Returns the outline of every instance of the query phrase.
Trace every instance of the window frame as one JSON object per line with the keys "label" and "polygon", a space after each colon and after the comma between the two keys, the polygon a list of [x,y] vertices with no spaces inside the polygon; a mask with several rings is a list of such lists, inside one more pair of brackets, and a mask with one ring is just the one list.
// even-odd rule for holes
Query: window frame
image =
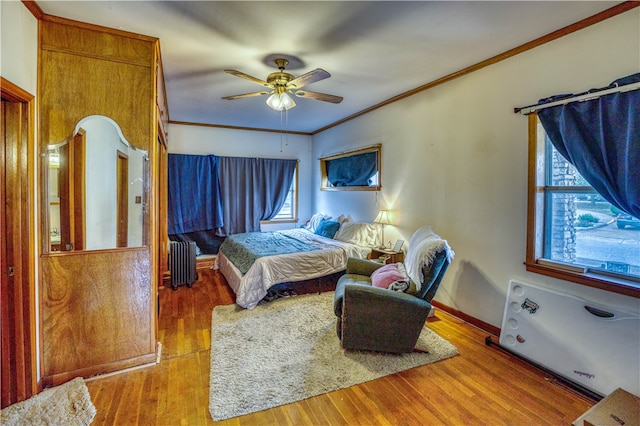
{"label": "window frame", "polygon": [[[525,265],[527,271],[579,284],[629,296],[640,298],[640,284],[631,279],[610,275],[605,272],[596,272],[588,269],[584,270],[543,258],[545,230],[544,226],[546,187],[545,176],[547,172],[545,165],[546,150],[544,142],[540,143],[537,130],[539,121],[536,112],[531,112],[528,116],[528,171],[527,196],[528,200],[527,215],[527,236]],[[572,191],[581,187],[571,188]]]}
{"label": "window frame", "polygon": [[[372,146],[353,150],[320,158],[321,184],[320,190],[324,191],[381,191],[382,187],[382,175],[381,150],[382,144],[377,144]],[[331,186],[328,178],[326,165],[328,161],[367,153],[375,151],[378,168],[378,184],[370,186]]]}
{"label": "window frame", "polygon": [[277,219],[273,218],[269,220],[260,221],[261,224],[271,224],[294,223],[298,223],[298,189],[299,161],[298,161],[295,168],[294,175],[290,189],[293,192],[292,197],[292,217]]}

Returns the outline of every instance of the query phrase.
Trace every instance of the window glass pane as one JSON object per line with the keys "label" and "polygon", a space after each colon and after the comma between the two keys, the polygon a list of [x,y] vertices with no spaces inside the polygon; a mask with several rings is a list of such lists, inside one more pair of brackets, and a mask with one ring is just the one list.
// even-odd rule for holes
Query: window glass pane
{"label": "window glass pane", "polygon": [[295,199],[295,195],[297,176],[297,168],[294,174],[293,179],[286,198],[284,203],[280,210],[271,220],[284,220],[295,219],[296,213]]}
{"label": "window glass pane", "polygon": [[[623,213],[595,192],[575,168],[559,154],[547,137],[546,139],[547,165],[547,194],[545,198],[545,230],[544,257],[559,262],[587,268],[593,271],[607,271],[640,277],[640,221]],[[572,190],[567,191],[567,187],[576,187]]]}
{"label": "window glass pane", "polygon": [[293,184],[292,184],[284,204],[276,216],[271,219],[272,220],[292,219],[294,217],[293,188]]}
{"label": "window glass pane", "polygon": [[321,157],[320,159],[321,181],[321,190],[346,190],[369,191],[379,191],[381,188],[381,145],[376,145],[371,147],[363,148],[343,153]]}
{"label": "window glass pane", "polygon": [[328,178],[330,184],[335,187],[346,186],[372,186],[376,184],[372,181],[374,175],[378,175],[377,152],[366,153],[348,156],[326,161],[326,171]]}
{"label": "window glass pane", "polygon": [[594,271],[600,270],[632,275],[640,278],[640,221],[628,219],[617,209],[596,193],[572,192],[548,192],[547,197],[547,210],[545,249],[544,257],[555,261],[588,268]]}
{"label": "window glass pane", "polygon": [[547,162],[550,166],[547,177],[547,185],[552,186],[590,186],[587,182],[578,172],[573,165],[568,162],[555,148],[547,136],[546,141],[546,149],[550,157]]}
{"label": "window glass pane", "polygon": [[378,186],[380,185],[379,178],[379,171],[375,171],[377,172],[370,178],[370,186]]}

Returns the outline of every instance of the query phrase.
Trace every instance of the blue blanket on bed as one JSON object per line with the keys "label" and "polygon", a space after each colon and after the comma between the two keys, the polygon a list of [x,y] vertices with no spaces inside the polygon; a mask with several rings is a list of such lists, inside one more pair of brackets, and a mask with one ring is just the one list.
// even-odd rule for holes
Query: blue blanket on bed
{"label": "blue blanket on bed", "polygon": [[244,274],[248,271],[256,259],[265,256],[286,254],[298,252],[310,251],[319,249],[319,247],[313,246],[281,233],[275,232],[251,232],[249,233],[234,234],[227,237],[220,247],[220,251]]}

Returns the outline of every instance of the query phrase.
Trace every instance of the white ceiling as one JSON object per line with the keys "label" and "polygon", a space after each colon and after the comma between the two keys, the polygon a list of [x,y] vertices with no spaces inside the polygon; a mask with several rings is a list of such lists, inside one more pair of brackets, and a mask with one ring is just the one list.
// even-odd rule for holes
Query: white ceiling
{"label": "white ceiling", "polygon": [[288,112],[288,131],[312,132],[403,93],[465,68],[609,8],[621,2],[599,1],[440,1],[302,1],[60,1],[38,0],[37,4],[47,14],[123,30],[159,38],[171,121],[281,130],[281,115],[266,105],[264,96],[228,101],[221,97],[262,90],[259,85],[226,73],[224,69],[235,69],[265,80],[269,73],[276,71],[274,64],[265,59],[279,53],[295,58],[286,70],[296,76],[320,67],[328,71],[332,77],[306,86],[308,90],[343,96],[344,100],[340,105],[296,97],[297,106]]}

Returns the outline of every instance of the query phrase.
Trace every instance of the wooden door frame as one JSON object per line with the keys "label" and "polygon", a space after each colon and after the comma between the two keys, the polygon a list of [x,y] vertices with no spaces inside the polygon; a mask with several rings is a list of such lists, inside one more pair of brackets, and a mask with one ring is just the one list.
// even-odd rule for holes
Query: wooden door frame
{"label": "wooden door frame", "polygon": [[[21,225],[21,240],[25,242],[14,256],[15,271],[20,271],[20,277],[16,277],[15,283],[19,294],[20,309],[8,313],[17,324],[21,324],[20,337],[15,338],[16,354],[21,350],[22,355],[16,364],[15,379],[16,388],[10,391],[15,393],[11,398],[20,401],[28,398],[39,391],[37,367],[35,285],[35,262],[36,254],[34,217],[34,157],[34,115],[35,107],[34,96],[0,76],[0,89],[3,102],[19,104],[19,119],[16,125],[21,143],[19,167],[16,173],[20,181],[20,200],[21,208],[18,215]],[[0,272],[0,281],[8,280],[8,272],[4,270]],[[9,391],[3,387],[2,398],[4,406]],[[2,205],[2,218],[3,222],[8,213]],[[7,195],[1,187],[3,204]],[[3,293],[2,297],[3,307],[7,301]],[[5,172],[6,160],[2,170]],[[3,258],[2,265],[6,266]]]}
{"label": "wooden door frame", "polygon": [[59,251],[84,250],[85,242],[85,197],[85,165],[86,133],[84,129],[79,129],[77,133],[65,144],[59,147],[58,185],[59,207],[60,211],[59,218],[60,247]]}
{"label": "wooden door frame", "polygon": [[71,177],[73,188],[73,210],[70,215],[73,219],[72,232],[73,250],[84,250],[85,246],[86,200],[86,133],[83,129],[79,129],[78,133],[75,134],[72,140],[73,170]]}
{"label": "wooden door frame", "polygon": [[58,148],[59,152],[58,179],[59,221],[60,251],[65,251],[72,250],[73,236],[73,225],[72,221],[73,203],[73,188],[71,176],[73,171],[72,162],[72,156],[73,152],[71,144],[67,144]]}
{"label": "wooden door frame", "polygon": [[117,231],[116,236],[116,248],[124,248],[128,247],[128,216],[129,212],[128,205],[128,162],[129,160],[128,155],[118,150],[116,157],[116,192],[117,196],[116,219],[116,227]]}

